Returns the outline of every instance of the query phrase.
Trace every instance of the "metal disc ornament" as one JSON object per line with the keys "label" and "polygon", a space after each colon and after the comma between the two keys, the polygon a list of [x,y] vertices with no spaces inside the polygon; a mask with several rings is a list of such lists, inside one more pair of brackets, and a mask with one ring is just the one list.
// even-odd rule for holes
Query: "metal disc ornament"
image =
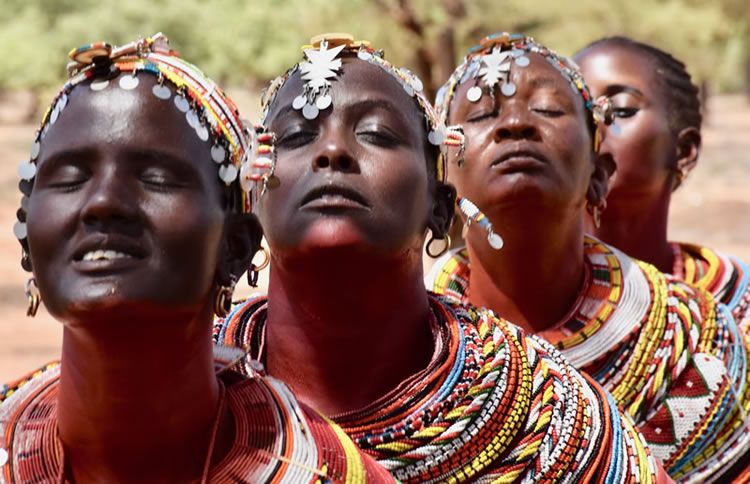
{"label": "metal disc ornament", "polygon": [[226,158],[226,150],[221,145],[215,145],[210,149],[212,160],[217,163],[222,163]]}
{"label": "metal disc ornament", "polygon": [[186,98],[181,95],[178,95],[174,97],[174,103],[178,110],[182,112],[187,112],[190,108],[189,104]]}
{"label": "metal disc ornament", "polygon": [[292,106],[295,110],[299,110],[303,108],[307,103],[307,98],[303,95],[298,95],[293,101]]}
{"label": "metal disc ornament", "polygon": [[467,99],[471,102],[477,102],[482,96],[482,91],[481,87],[477,86],[473,86],[468,90],[466,95]]}
{"label": "metal disc ornament", "polygon": [[222,181],[224,181],[226,185],[229,185],[237,178],[238,172],[237,168],[231,164],[223,165],[219,168],[219,176]]}
{"label": "metal disc ornament", "polygon": [[526,67],[530,64],[530,60],[527,56],[522,56],[515,59],[515,64],[521,67]]}
{"label": "metal disc ornament", "polygon": [[197,135],[203,142],[208,141],[209,137],[209,132],[207,128],[202,124],[199,123],[199,124],[195,129]]}
{"label": "metal disc ornament", "polygon": [[25,161],[20,163],[18,167],[17,172],[19,176],[22,180],[31,180],[35,177],[37,170],[36,165],[31,162]]}
{"label": "metal disc ornament", "polygon": [[326,109],[331,105],[332,101],[330,94],[317,97],[315,105],[321,111]]}
{"label": "metal disc ornament", "polygon": [[513,96],[516,92],[517,89],[515,84],[511,82],[507,82],[502,84],[501,91],[504,96],[509,97]]}
{"label": "metal disc ornament", "polygon": [[132,75],[123,75],[119,80],[119,87],[126,90],[132,90],[136,88],[139,84],[139,80],[136,76]]}
{"label": "metal disc ornament", "polygon": [[94,91],[101,91],[106,88],[109,84],[109,80],[100,80],[98,81],[93,81],[90,85],[90,89]]}
{"label": "metal disc ornament", "polygon": [[315,119],[318,115],[319,114],[319,110],[315,105],[307,104],[306,104],[302,110],[302,113],[305,118],[306,119],[311,120]]}
{"label": "metal disc ornament", "polygon": [[498,250],[502,249],[504,245],[504,241],[501,236],[493,232],[489,232],[487,237],[489,244],[493,249]]}
{"label": "metal disc ornament", "polygon": [[15,237],[19,240],[23,240],[27,238],[27,227],[26,223],[18,221],[13,225],[13,230]]}
{"label": "metal disc ornament", "polygon": [[31,151],[30,155],[32,160],[36,159],[38,157],[40,150],[40,145],[39,141],[34,141],[31,147]]}
{"label": "metal disc ornament", "polygon": [[152,87],[152,92],[156,98],[164,100],[168,100],[171,96],[171,90],[167,86],[158,84]]}

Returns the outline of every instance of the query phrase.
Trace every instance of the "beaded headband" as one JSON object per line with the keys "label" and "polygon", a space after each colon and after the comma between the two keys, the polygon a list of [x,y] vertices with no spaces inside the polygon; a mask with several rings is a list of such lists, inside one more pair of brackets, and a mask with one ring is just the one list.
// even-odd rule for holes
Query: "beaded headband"
{"label": "beaded headband", "polygon": [[[270,109],[282,87],[293,74],[300,72],[304,84],[303,91],[293,100],[292,107],[296,110],[300,110],[306,119],[314,119],[323,111],[331,107],[332,103],[330,92],[333,80],[340,74],[343,56],[355,56],[361,60],[377,66],[397,80],[407,94],[415,99],[424,116],[428,135],[428,140],[432,145],[440,147],[440,154],[435,161],[436,180],[443,182],[446,177],[446,156],[443,147],[448,146],[456,146],[463,152],[464,137],[460,128],[446,127],[437,115],[431,103],[424,94],[422,81],[406,68],[397,68],[384,59],[384,51],[373,49],[368,41],[356,41],[350,34],[322,34],[311,39],[310,44],[302,47],[305,59],[271,82],[265,92],[261,101],[262,111],[262,124],[266,126]],[[264,182],[261,194],[273,179],[273,172],[275,165],[275,158],[271,157],[262,160],[265,167],[256,166],[252,176],[255,180]],[[267,141],[272,135],[264,128],[258,128]],[[272,150],[272,146],[265,145],[264,150]]]}
{"label": "beaded headband", "polygon": [[[442,120],[447,120],[451,103],[459,86],[471,80],[475,84],[466,92],[467,99],[471,102],[478,102],[485,93],[493,97],[497,88],[505,97],[511,97],[516,93],[517,87],[510,79],[511,67],[516,66],[522,69],[530,64],[530,60],[525,54],[532,53],[540,54],[549,64],[555,67],[581,97],[586,108],[590,112],[594,123],[611,124],[613,120],[612,109],[608,98],[602,97],[594,100],[577,65],[571,60],[536,42],[532,37],[504,32],[489,35],[481,40],[479,44],[470,48],[462,63],[456,68],[450,78],[439,90],[436,97],[436,108]],[[598,138],[595,142],[598,151]]]}
{"label": "beaded headband", "polygon": [[[21,179],[19,187],[24,194],[18,220],[14,227],[14,233],[19,240],[26,239],[25,207],[33,186],[33,181],[37,171],[36,161],[43,141],[50,127],[54,125],[67,105],[71,91],[88,80],[90,90],[97,92],[106,89],[118,78],[116,84],[120,89],[129,90],[135,89],[140,83],[138,74],[145,73],[156,76],[159,82],[152,87],[152,95],[165,102],[172,99],[176,109],[185,114],[186,121],[202,141],[213,143],[210,152],[212,160],[217,164],[219,178],[229,187],[237,179],[241,164],[250,156],[248,132],[234,103],[222,91],[219,87],[195,66],[182,59],[172,50],[166,37],[160,32],[153,36],[118,47],[102,42],[84,45],[69,51],[70,61],[67,66],[69,78],[44,115],[31,148],[30,159],[21,163],[17,171]],[[242,189],[241,211],[251,212],[250,196]]]}

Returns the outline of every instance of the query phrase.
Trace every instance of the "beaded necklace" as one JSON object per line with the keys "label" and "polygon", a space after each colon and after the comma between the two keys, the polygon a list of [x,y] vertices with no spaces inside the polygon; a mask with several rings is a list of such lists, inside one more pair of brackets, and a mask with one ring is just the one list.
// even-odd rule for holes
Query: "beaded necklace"
{"label": "beaded necklace", "polygon": [[732,312],[735,319],[745,331],[750,323],[750,268],[743,262],[737,258],[706,247],[684,243],[671,243],[675,255],[672,274],[690,284],[710,292],[715,298],[725,304]]}
{"label": "beaded necklace", "polygon": [[[273,378],[245,378],[231,370],[219,374],[221,397],[200,482],[229,482],[241,478],[246,482],[362,482],[369,478],[383,483],[392,480],[387,472],[363,455],[340,428],[307,406],[299,404],[286,386]],[[59,363],[53,363],[23,382],[0,406],[0,482],[67,482],[63,449],[57,433],[57,395],[59,386],[60,368]],[[235,436],[231,450],[220,461],[211,465],[219,418],[227,406],[234,418]]]}
{"label": "beaded necklace", "polygon": [[[585,241],[585,263],[587,279],[571,312],[559,324],[539,334],[559,348],[574,366],[588,373],[612,393],[619,406],[635,419],[649,446],[673,478],[697,480],[720,474],[727,462],[733,462],[750,449],[746,415],[750,408],[747,356],[750,345],[726,306],[715,303],[709,294],[661,273],[651,265],[630,258],[612,247],[587,237]],[[456,249],[437,261],[425,279],[428,288],[468,303],[470,266],[466,249]]]}
{"label": "beaded necklace", "polygon": [[[628,420],[620,418],[615,402],[597,384],[589,384],[552,345],[540,339],[525,336],[520,329],[497,318],[490,312],[452,304],[446,299],[430,295],[430,304],[435,350],[427,367],[366,408],[335,417],[336,421],[361,449],[374,457],[399,480],[410,482],[448,481],[453,482],[500,478],[504,481],[526,480],[548,482],[566,481],[629,482],[651,482],[655,472],[655,464],[642,438]],[[216,321],[214,339],[224,344],[249,346],[252,354],[259,355],[267,314],[266,297],[256,297],[238,305],[226,319]],[[241,370],[250,375],[264,370],[248,359]]]}

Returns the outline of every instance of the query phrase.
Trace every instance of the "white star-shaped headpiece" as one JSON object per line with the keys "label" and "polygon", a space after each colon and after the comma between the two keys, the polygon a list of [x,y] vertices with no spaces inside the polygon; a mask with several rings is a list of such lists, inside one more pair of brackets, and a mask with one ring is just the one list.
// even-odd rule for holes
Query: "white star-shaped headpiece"
{"label": "white star-shaped headpiece", "polygon": [[335,77],[343,62],[335,57],[347,46],[343,44],[328,50],[328,43],[324,41],[321,44],[319,49],[305,49],[304,52],[308,61],[300,63],[300,69],[302,73],[302,77],[306,82],[308,88],[314,92],[325,86],[329,86],[330,82],[328,79]]}

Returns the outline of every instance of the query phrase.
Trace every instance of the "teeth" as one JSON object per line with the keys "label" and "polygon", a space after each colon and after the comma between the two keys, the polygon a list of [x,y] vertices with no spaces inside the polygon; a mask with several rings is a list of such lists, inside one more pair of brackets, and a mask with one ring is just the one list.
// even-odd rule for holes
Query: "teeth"
{"label": "teeth", "polygon": [[116,251],[110,250],[97,250],[95,251],[87,252],[83,257],[83,261],[113,260],[118,259],[130,259],[134,257],[131,255]]}

